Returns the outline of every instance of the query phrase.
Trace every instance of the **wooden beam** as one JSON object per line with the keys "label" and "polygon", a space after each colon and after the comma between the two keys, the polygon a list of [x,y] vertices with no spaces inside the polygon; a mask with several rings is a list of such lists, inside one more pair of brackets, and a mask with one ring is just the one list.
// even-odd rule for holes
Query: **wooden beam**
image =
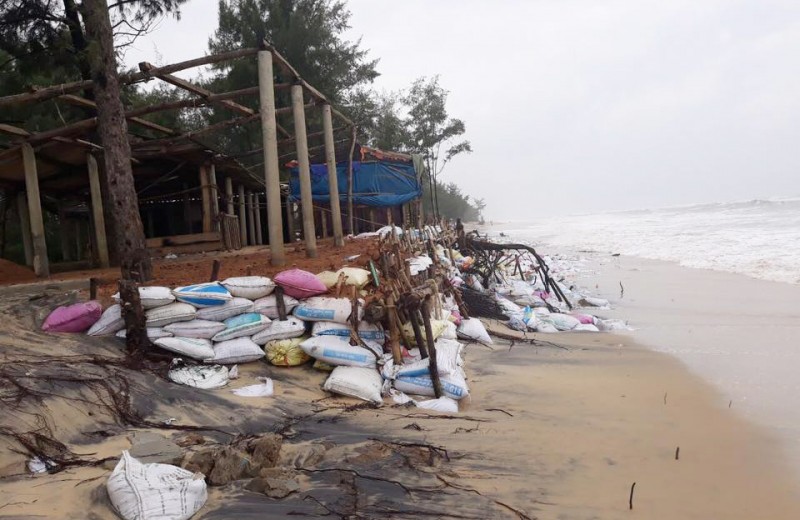
{"label": "wooden beam", "polygon": [[[256,54],[259,50],[255,48],[246,48],[233,51],[206,56],[153,69],[148,71],[120,75],[120,84],[129,84],[147,79],[160,73],[168,74],[196,67],[240,58]],[[45,100],[74,92],[93,89],[94,85],[92,80],[86,80],[57,85],[43,88],[33,87],[32,92],[7,96],[0,98],[0,107],[8,106]]]}
{"label": "wooden beam", "polygon": [[109,267],[109,255],[103,209],[103,203],[97,163],[93,155],[87,153],[87,164],[90,188],[91,203],[98,259],[101,268],[105,268]]}
{"label": "wooden beam", "polygon": [[25,176],[25,180],[33,250],[33,265],[36,275],[42,277],[49,277],[49,264],[46,245],[37,171],[35,153],[32,147],[28,144],[23,144],[22,149]]}
{"label": "wooden beam", "polygon": [[294,124],[295,129],[301,193],[301,205],[303,221],[303,229],[306,248],[306,256],[310,258],[316,258],[317,254],[312,193],[310,174],[310,167],[306,134],[305,112],[303,102],[303,87],[299,85],[294,85],[291,90]]}
{"label": "wooden beam", "polygon": [[[128,117],[126,114],[126,119],[131,122],[148,129],[171,135],[176,135],[176,131],[145,119],[134,116]],[[75,106],[79,106],[83,108],[96,109],[97,107],[94,101],[76,95],[66,94],[68,95],[59,96],[59,99]]]}
{"label": "wooden beam", "polygon": [[31,135],[31,133],[21,128],[6,124],[0,123],[0,133],[3,133],[16,136],[23,137],[27,137]]}

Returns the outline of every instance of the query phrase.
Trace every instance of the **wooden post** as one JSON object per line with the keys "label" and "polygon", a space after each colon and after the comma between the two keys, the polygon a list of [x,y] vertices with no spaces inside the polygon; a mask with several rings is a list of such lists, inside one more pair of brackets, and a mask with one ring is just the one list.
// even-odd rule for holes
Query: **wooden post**
{"label": "wooden post", "polygon": [[225,182],[225,193],[227,203],[226,208],[227,214],[233,216],[234,214],[233,188],[232,180],[230,177],[226,177]]}
{"label": "wooden post", "polygon": [[193,233],[193,225],[189,189],[189,185],[186,183],[182,183],[182,200],[183,218],[185,225],[185,233],[189,234]]}
{"label": "wooden post", "polygon": [[66,262],[71,259],[70,244],[68,242],[69,238],[68,225],[66,215],[65,204],[59,201],[58,206],[59,234],[59,241],[61,253],[61,258],[62,262]]}
{"label": "wooden post", "polygon": [[240,235],[242,248],[243,247],[248,245],[247,236],[247,223],[249,219],[247,218],[246,203],[245,189],[243,185],[239,185],[238,188],[239,223],[240,227]]}
{"label": "wooden post", "polygon": [[219,212],[219,191],[216,179],[216,173],[215,166],[212,162],[208,167],[208,179],[210,187],[209,188],[211,207],[212,226],[213,230],[218,231],[220,230]]}
{"label": "wooden post", "polygon": [[443,396],[441,382],[439,376],[435,341],[433,337],[430,313],[430,296],[427,296],[423,302],[420,309],[422,314],[423,323],[427,340],[429,365],[429,373],[432,380],[435,396],[437,399]]}
{"label": "wooden post", "polygon": [[326,208],[320,206],[319,211],[319,216],[321,224],[321,234],[322,238],[328,238],[328,231],[326,213]]}
{"label": "wooden post", "polygon": [[23,192],[19,192],[17,196],[17,209],[20,222],[25,260],[25,264],[28,266],[33,266],[33,254],[31,230],[29,214],[26,194]]}
{"label": "wooden post", "polygon": [[256,239],[255,241],[257,245],[263,245],[262,224],[262,210],[260,206],[260,196],[257,192],[253,194],[254,200],[254,211],[255,219],[254,217],[255,225]]}
{"label": "wooden post", "polygon": [[201,165],[199,171],[199,181],[201,189],[202,205],[202,233],[210,233],[212,229],[211,200],[207,166]]}
{"label": "wooden post", "polygon": [[301,196],[301,205],[304,237],[306,248],[306,257],[317,258],[316,242],[310,174],[304,103],[302,85],[291,86],[291,93],[295,133],[296,150],[297,154]]}
{"label": "wooden post", "polygon": [[33,267],[37,276],[45,277],[49,276],[49,266],[45,236],[36,162],[34,150],[30,144],[24,143],[22,147],[25,179],[33,254]]}
{"label": "wooden post", "polygon": [[281,266],[285,264],[285,255],[283,237],[283,227],[281,211],[280,182],[280,175],[278,153],[273,71],[271,51],[263,50],[258,52],[258,63],[259,95],[262,135],[262,145],[264,162],[269,243],[271,256],[271,266]]}
{"label": "wooden post", "polygon": [[334,137],[331,110],[331,106],[327,103],[322,106],[322,111],[325,151],[329,186],[331,215],[334,240],[334,246],[340,247],[344,246],[341,212],[336,165]]}
{"label": "wooden post", "polygon": [[375,212],[375,208],[370,206],[369,209],[368,216],[370,223],[370,227],[371,231],[376,231],[377,227],[376,217]]}
{"label": "wooden post", "polygon": [[353,167],[353,159],[352,157],[354,152],[356,141],[356,127],[352,126],[352,133],[350,150],[348,156],[348,164],[347,168],[348,182],[347,202],[348,206],[349,233],[355,236],[353,199],[353,186],[354,182]]}
{"label": "wooden post", "polygon": [[246,196],[246,200],[248,221],[249,245],[256,245],[255,234],[255,214],[253,206],[253,193],[248,191]]}
{"label": "wooden post", "polygon": [[95,235],[95,241],[97,245],[97,258],[101,267],[106,269],[110,265],[107,239],[103,208],[103,202],[97,162],[93,155],[87,153],[87,166],[89,178],[91,203]]}
{"label": "wooden post", "polygon": [[289,238],[289,242],[292,243],[295,241],[294,216],[293,205],[294,203],[289,200],[288,195],[286,199],[286,214],[288,234]]}

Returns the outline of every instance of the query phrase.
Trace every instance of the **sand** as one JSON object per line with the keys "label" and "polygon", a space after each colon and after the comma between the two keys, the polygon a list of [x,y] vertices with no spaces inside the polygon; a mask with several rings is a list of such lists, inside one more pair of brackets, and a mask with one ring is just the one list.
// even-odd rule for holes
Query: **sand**
{"label": "sand", "polygon": [[[559,346],[537,347],[523,343],[498,342],[490,348],[474,344],[467,348],[466,365],[471,394],[458,415],[448,416],[388,405],[377,409],[355,406],[356,401],[327,397],[319,388],[327,376],[308,367],[281,370],[259,362],[242,367],[243,377],[231,386],[243,386],[266,374],[275,380],[276,396],[262,400],[233,397],[228,390],[198,391],[173,385],[149,373],[131,373],[135,405],[153,422],[175,417],[177,424],[200,424],[244,434],[281,430],[291,445],[326,441],[327,456],[314,468],[326,470],[304,472],[300,492],[283,500],[273,500],[233,485],[211,490],[208,503],[196,518],[294,518],[299,514],[323,516],[317,499],[341,516],[356,512],[363,518],[459,517],[472,518],[506,518],[779,519],[800,517],[797,482],[783,459],[783,447],[771,433],[746,421],[711,387],[674,358],[639,345],[628,334],[559,334],[538,336]],[[0,457],[0,517],[114,518],[103,489],[109,468],[72,468],[54,475],[27,476],[20,465],[25,459],[4,449]],[[122,355],[114,339],[51,336],[29,331],[33,313],[19,310],[31,304],[20,294],[1,299],[0,358],[5,363],[44,353]],[[85,404],[52,399],[37,409],[59,424],[58,437],[79,452],[111,456],[130,444],[126,429]],[[430,459],[397,449],[397,443],[431,444],[446,449],[450,460],[430,454]],[[408,490],[374,478],[397,480],[414,489]],[[208,438],[225,442],[226,436],[207,431]],[[630,487],[635,482],[633,510],[629,510]],[[3,425],[19,422],[4,412]],[[100,439],[91,433],[101,428],[109,435]],[[161,431],[168,438],[181,432]]]}

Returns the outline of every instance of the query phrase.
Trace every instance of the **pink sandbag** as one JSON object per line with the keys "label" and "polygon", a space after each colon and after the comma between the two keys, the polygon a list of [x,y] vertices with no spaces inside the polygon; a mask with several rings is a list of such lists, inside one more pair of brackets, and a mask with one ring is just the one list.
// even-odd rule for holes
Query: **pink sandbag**
{"label": "pink sandbag", "polygon": [[102,307],[100,303],[96,301],[90,301],[66,306],[62,306],[57,308],[49,314],[42,326],[42,330],[48,332],[83,332],[87,330],[99,320],[102,313]]}
{"label": "pink sandbag", "polygon": [[273,278],[274,282],[284,288],[286,294],[298,299],[302,299],[317,295],[326,293],[328,290],[324,283],[314,274],[300,269],[291,269],[281,272]]}
{"label": "pink sandbag", "polygon": [[549,292],[543,291],[535,291],[534,293],[535,295],[543,300],[547,300],[547,299],[551,298],[551,296]]}
{"label": "pink sandbag", "polygon": [[578,319],[581,324],[594,324],[594,317],[590,315],[583,314],[577,313],[571,313],[571,314],[574,318]]}

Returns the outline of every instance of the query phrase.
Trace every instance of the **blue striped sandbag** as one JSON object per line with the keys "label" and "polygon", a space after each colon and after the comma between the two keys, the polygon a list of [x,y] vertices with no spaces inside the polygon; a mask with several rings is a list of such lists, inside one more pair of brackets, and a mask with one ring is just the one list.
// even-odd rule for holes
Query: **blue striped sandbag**
{"label": "blue striped sandbag", "polygon": [[201,308],[222,305],[232,299],[232,295],[221,285],[217,282],[206,283],[191,285],[174,289],[173,293],[178,300],[195,306]]}

